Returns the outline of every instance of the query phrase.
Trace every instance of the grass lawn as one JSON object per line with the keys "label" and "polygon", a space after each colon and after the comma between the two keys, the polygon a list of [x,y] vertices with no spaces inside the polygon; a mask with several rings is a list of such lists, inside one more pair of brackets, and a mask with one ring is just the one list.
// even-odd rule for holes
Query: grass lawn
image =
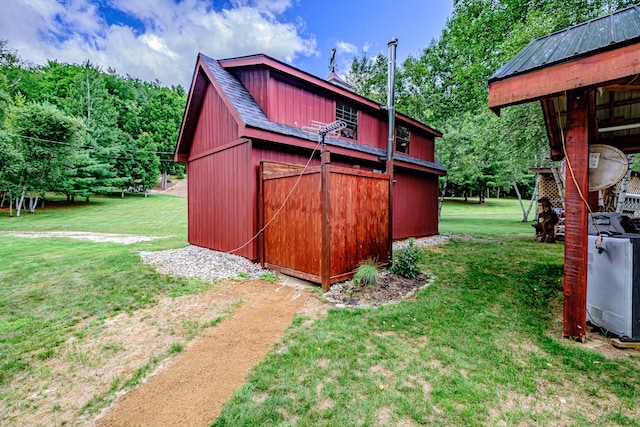
{"label": "grass lawn", "polygon": [[614,360],[560,337],[563,261],[563,244],[544,244],[533,242],[533,228],[522,220],[518,201],[489,199],[485,205],[455,199],[447,200],[442,212],[441,233],[453,235],[449,244],[428,250],[425,268],[436,276],[435,284],[420,293],[415,301],[366,310],[331,309],[327,318],[309,323],[298,317],[282,344],[252,372],[248,383],[238,391],[214,425],[405,425],[451,426],[456,425],[640,425],[640,359],[637,352]]}
{"label": "grass lawn", "polygon": [[83,201],[70,204],[65,202],[59,197],[48,198],[44,209],[37,208],[33,214],[23,210],[19,218],[9,217],[7,208],[0,211],[0,231],[80,231],[158,236],[163,236],[167,238],[156,242],[152,245],[155,249],[157,243],[169,247],[183,246],[187,244],[187,223],[186,200],[178,197],[159,195],[152,195],[146,198],[140,194],[126,194],[125,198],[115,197],[92,197],[89,203]]}
{"label": "grass lawn", "polygon": [[[79,338],[98,329],[103,320],[122,312],[131,312],[154,303],[163,295],[190,292],[202,288],[202,284],[157,274],[151,267],[141,263],[138,252],[186,246],[186,198],[157,195],[147,197],[127,195],[126,199],[97,197],[90,202],[67,206],[53,203],[43,210],[37,209],[34,214],[23,212],[21,218],[9,217],[6,210],[0,211],[0,357],[0,401],[10,407],[16,404],[11,382],[17,377],[29,376],[40,369],[43,362],[56,356],[58,347],[72,336]],[[3,231],[54,231],[85,231],[163,236],[165,238],[131,245],[89,242],[60,238],[21,238],[2,235]]]}
{"label": "grass lawn", "polygon": [[[415,300],[373,309],[331,309],[326,317],[311,321],[297,316],[282,342],[253,370],[247,383],[238,390],[214,425],[437,425],[617,425],[640,426],[640,356],[631,350],[616,359],[561,338],[563,245],[534,243],[532,226],[523,222],[517,200],[489,199],[485,205],[455,199],[446,201],[442,213],[441,232],[451,236],[450,243],[427,250],[425,268],[435,276],[435,283],[418,294]],[[95,198],[90,203],[72,207],[58,206],[14,219],[0,211],[0,389],[0,403],[16,405],[12,381],[39,369],[42,362],[56,356],[58,345],[71,337],[80,339],[107,318],[154,304],[161,297],[200,290],[197,283],[162,276],[140,262],[137,252],[186,246],[186,198],[156,195],[146,198],[129,195],[125,198]],[[5,230],[30,231],[69,230],[154,235],[167,238],[129,245],[72,241],[68,239],[24,239],[1,235]]]}

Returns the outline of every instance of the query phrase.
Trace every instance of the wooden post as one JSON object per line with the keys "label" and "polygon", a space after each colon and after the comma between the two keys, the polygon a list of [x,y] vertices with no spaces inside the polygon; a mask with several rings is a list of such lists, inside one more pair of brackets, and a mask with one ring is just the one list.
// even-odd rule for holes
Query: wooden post
{"label": "wooden post", "polygon": [[[264,226],[264,162],[261,160],[259,168],[259,180],[258,187],[259,185],[258,216],[258,230],[262,230]],[[260,262],[263,268],[265,265],[265,259],[264,236],[264,231],[259,234],[258,243]]]}
{"label": "wooden post", "polygon": [[324,146],[321,155],[321,213],[322,217],[321,222],[321,245],[322,249],[321,258],[321,284],[323,292],[328,292],[330,289],[331,267],[331,240],[330,201],[330,153]]}
{"label": "wooden post", "polygon": [[588,159],[589,155],[588,140],[589,108],[588,104],[589,94],[583,89],[578,89],[568,93],[567,98],[566,153],[567,160],[565,209],[566,213],[565,226],[565,243],[563,337],[573,339],[584,342],[586,331],[586,303],[588,240],[587,231],[588,209],[578,190],[580,188],[584,197],[588,197]]}

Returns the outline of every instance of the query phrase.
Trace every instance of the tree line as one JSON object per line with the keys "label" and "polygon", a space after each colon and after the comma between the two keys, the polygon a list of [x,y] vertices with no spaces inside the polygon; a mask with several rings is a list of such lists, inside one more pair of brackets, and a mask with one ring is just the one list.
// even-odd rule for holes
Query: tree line
{"label": "tree line", "polygon": [[181,86],[163,87],[157,82],[147,82],[128,75],[120,76],[111,67],[105,71],[88,61],[82,64],[70,64],[49,61],[44,65],[34,65],[21,60],[18,54],[9,48],[9,41],[0,39],[0,206],[9,203],[10,214],[19,216],[22,209],[34,210],[47,192],[65,195],[70,202],[78,198],[88,200],[92,195],[131,190],[145,192],[156,185],[160,178],[165,186],[167,174],[184,174],[184,166],[173,162],[173,154],[186,101],[186,93]]}
{"label": "tree line", "polygon": [[[67,64],[51,61],[44,65],[28,64],[9,48],[9,41],[0,39],[0,203],[7,201],[19,212],[24,205],[33,211],[46,191],[64,194],[71,200],[126,189],[145,190],[156,185],[159,177],[183,172],[183,166],[173,162],[172,157],[186,100],[183,87],[163,87],[157,82],[146,82],[130,76],[120,76],[112,69],[103,70],[88,61],[82,64]],[[439,37],[417,54],[411,55],[397,67],[396,109],[439,130],[444,134],[437,141],[437,158],[448,168],[448,175],[441,183],[442,194],[471,195],[498,194],[508,192],[529,196],[533,194],[534,176],[528,172],[529,167],[550,165],[547,137],[540,105],[533,103],[506,108],[499,119],[487,109],[487,79],[533,39],[633,4],[628,0],[454,0],[454,9]],[[366,53],[353,59],[346,78],[359,94],[382,103],[386,101],[387,59],[383,53],[371,58]]]}
{"label": "tree line", "polygon": [[[532,167],[550,165],[548,141],[539,102],[504,109],[499,119],[488,108],[488,78],[534,39],[631,5],[633,1],[595,0],[455,0],[453,12],[440,35],[415,56],[411,55],[397,67],[396,94],[397,109],[440,130],[444,136],[437,140],[437,157],[448,168],[448,175],[441,183],[441,188],[449,194],[464,195],[472,194],[482,195],[488,192],[495,194],[502,192],[532,195],[534,186],[534,176],[526,171]],[[372,58],[365,54],[353,59],[346,79],[360,94],[385,104],[387,77],[387,57],[381,53]]]}

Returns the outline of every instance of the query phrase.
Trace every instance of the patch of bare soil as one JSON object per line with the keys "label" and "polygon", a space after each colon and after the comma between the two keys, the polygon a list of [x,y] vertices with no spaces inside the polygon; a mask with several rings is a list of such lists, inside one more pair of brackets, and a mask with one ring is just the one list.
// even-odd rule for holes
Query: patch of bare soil
{"label": "patch of bare soil", "polygon": [[[211,290],[200,294],[161,299],[155,306],[131,313],[124,313],[104,321],[88,320],[71,339],[61,345],[55,357],[43,362],[29,374],[14,380],[6,400],[0,401],[0,424],[4,426],[97,425],[103,426],[162,425],[208,425],[215,419],[223,404],[246,379],[250,370],[282,336],[297,312],[307,317],[322,316],[326,310],[317,295],[285,281],[274,284],[260,281],[233,282],[227,281],[213,286]],[[165,358],[148,382],[120,397],[108,391],[114,383],[122,384],[153,357]],[[95,411],[83,409],[90,401],[106,400],[107,405],[119,397],[114,406],[97,421]],[[176,343],[185,344],[185,351],[167,358],[168,349]],[[221,318],[215,327],[206,327]]]}
{"label": "patch of bare soil", "polygon": [[405,278],[389,272],[382,272],[378,284],[374,286],[357,285],[353,280],[333,285],[330,291],[324,294],[325,299],[337,307],[346,307],[350,308],[363,307],[375,307],[384,304],[389,304],[396,303],[414,296],[417,291],[425,288],[431,284],[433,279],[425,274],[412,279]]}
{"label": "patch of bare soil", "polygon": [[168,184],[166,190],[159,186],[149,191],[149,193],[164,194],[177,196],[182,197],[187,197],[187,178],[182,180],[173,180]]}
{"label": "patch of bare soil", "polygon": [[[612,359],[630,357],[640,357],[640,351],[632,349],[623,349],[615,347],[611,344],[610,339],[597,330],[593,330],[588,327],[585,335],[587,340],[583,343],[577,342],[573,342],[576,346],[583,348],[587,348],[600,353],[607,358]],[[552,326],[546,334],[555,339],[563,336],[563,310],[562,301],[556,301],[551,308],[554,318]],[[573,341],[567,340],[568,343]]]}
{"label": "patch of bare soil", "polygon": [[171,363],[148,380],[145,384],[120,398],[114,407],[96,422],[95,426],[205,426],[210,424],[236,389],[244,383],[251,368],[262,360],[274,343],[280,339],[291,322],[295,313],[302,307],[309,294],[299,289],[261,284],[243,285],[243,303],[232,316],[194,342],[187,351],[179,355]]}

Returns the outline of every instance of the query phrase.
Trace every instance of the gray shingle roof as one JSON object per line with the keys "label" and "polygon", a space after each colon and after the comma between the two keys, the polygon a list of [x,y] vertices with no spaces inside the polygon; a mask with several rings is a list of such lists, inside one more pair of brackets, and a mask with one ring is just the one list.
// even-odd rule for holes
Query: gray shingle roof
{"label": "gray shingle roof", "polygon": [[[208,57],[200,53],[199,55],[224,92],[246,126],[312,141],[318,141],[318,134],[307,130],[271,121],[246,88],[237,78],[222,67],[217,60]],[[327,145],[350,149],[356,151],[382,157],[386,156],[386,150],[341,139],[328,136],[324,139]],[[441,171],[446,171],[445,167],[438,162],[431,162],[407,156],[396,154],[394,158],[413,164]]]}
{"label": "gray shingle roof", "polygon": [[613,46],[618,47],[635,42],[640,38],[640,6],[635,5],[607,15],[579,24],[531,41],[527,46],[489,78],[489,82],[501,80],[521,74],[594,54],[602,50],[610,50]]}

